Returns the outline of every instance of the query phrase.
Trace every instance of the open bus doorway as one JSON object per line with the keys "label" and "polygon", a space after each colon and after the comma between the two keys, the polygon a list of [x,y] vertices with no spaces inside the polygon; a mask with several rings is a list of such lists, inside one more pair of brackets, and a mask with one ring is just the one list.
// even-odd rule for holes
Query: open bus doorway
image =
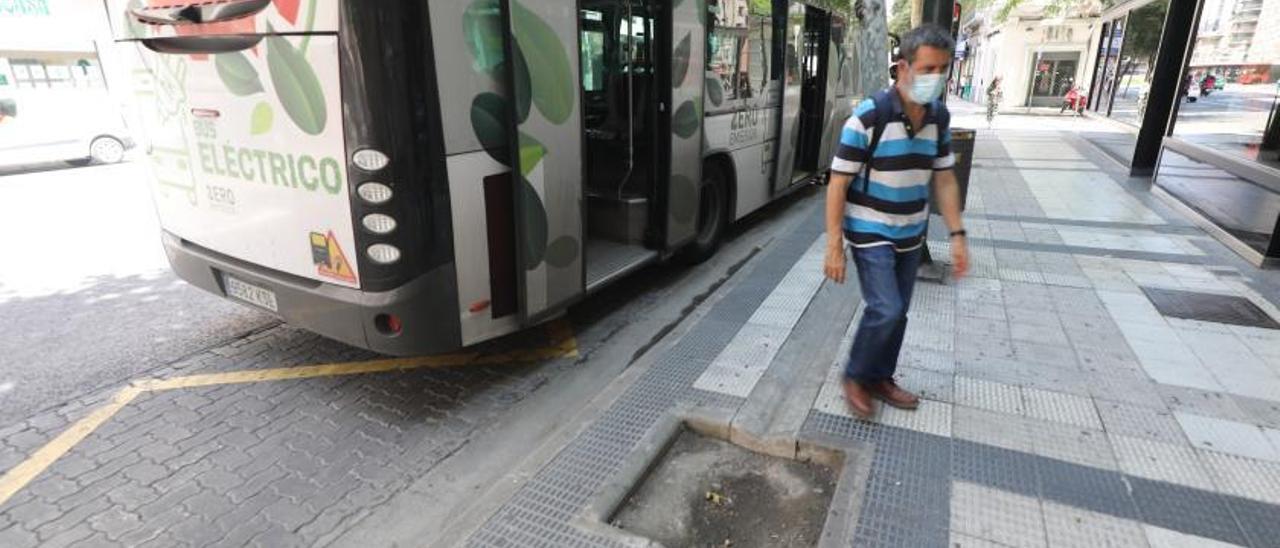
{"label": "open bus doorway", "polygon": [[585,193],[587,223],[584,255],[588,291],[656,258],[659,252],[652,248],[655,192],[659,161],[658,118],[658,23],[660,10],[647,0],[585,0],[580,5],[580,37],[586,182]]}
{"label": "open bus doorway", "polygon": [[799,140],[792,180],[796,181],[809,177],[821,170],[820,150],[827,117],[826,99],[828,95],[828,53],[833,19],[828,12],[806,5],[803,41],[798,46],[800,53],[801,103],[799,115]]}

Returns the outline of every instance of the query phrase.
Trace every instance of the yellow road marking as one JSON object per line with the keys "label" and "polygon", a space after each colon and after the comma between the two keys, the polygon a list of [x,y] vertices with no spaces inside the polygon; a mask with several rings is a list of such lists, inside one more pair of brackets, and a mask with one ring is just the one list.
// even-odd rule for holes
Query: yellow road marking
{"label": "yellow road marking", "polygon": [[4,503],[54,462],[144,391],[132,385],[123,389],[107,404],[77,422],[37,451],[25,461],[6,472],[0,479],[0,504]]}
{"label": "yellow road marking", "polygon": [[514,363],[578,356],[577,340],[567,322],[557,321],[547,326],[550,342],[549,346],[485,355],[474,353],[460,353],[436,356],[391,359],[193,375],[163,379],[149,379],[136,381],[119,391],[110,402],[80,420],[31,455],[28,459],[7,471],[0,478],[0,506],[5,503],[51,465],[141,394],[175,389],[352,375],[427,368]]}
{"label": "yellow road marking", "polygon": [[298,379],[386,372],[396,370],[406,370],[463,365],[476,360],[477,354],[454,354],[432,357],[393,359],[329,364],[313,366],[291,367],[195,375],[159,380],[144,380],[134,385],[149,391],[157,391],[174,389]]}

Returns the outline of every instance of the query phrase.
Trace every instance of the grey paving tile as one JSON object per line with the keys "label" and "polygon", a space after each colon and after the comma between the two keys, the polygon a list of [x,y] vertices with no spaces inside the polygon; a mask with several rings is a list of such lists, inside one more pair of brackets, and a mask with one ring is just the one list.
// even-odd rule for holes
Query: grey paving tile
{"label": "grey paving tile", "polygon": [[1103,374],[1092,374],[1085,377],[1088,382],[1087,387],[1090,393],[1096,400],[1120,403],[1164,411],[1169,409],[1156,383],[1145,376],[1138,376]]}
{"label": "grey paving tile", "polygon": [[956,376],[954,380],[954,399],[956,404],[1014,415],[1019,415],[1023,413],[1024,405],[1021,388],[1016,385],[980,379],[964,376]]}
{"label": "grey paving tile", "polygon": [[1131,497],[1128,479],[1121,473],[1057,460],[1041,459],[1037,461],[1037,471],[1043,499],[1069,505],[1126,519],[1136,518],[1137,510]]}
{"label": "grey paving tile", "polygon": [[1037,327],[1060,330],[1065,335],[1057,315],[1050,307],[1037,308],[1008,307],[1006,311],[1008,319],[1008,324],[1011,330],[1014,326],[1022,326]]}
{"label": "grey paving tile", "polygon": [[1240,497],[1280,506],[1280,462],[1264,461],[1210,451],[1199,451],[1200,459],[1220,491]]}
{"label": "grey paving tile", "polygon": [[1280,537],[1280,519],[1277,519],[1277,506],[1241,498],[1230,497],[1226,499],[1228,506],[1240,525],[1252,546],[1267,546],[1275,544]]}
{"label": "grey paving tile", "polygon": [[1102,426],[1091,398],[1082,396],[1033,388],[1023,388],[1023,394],[1025,415],[1043,420],[1073,425],[1097,430],[1101,430]]}
{"label": "grey paving tile", "polygon": [[1024,362],[1047,365],[1055,367],[1071,369],[1078,369],[1077,357],[1074,351],[1063,338],[1060,345],[1053,345],[1051,341],[1036,342],[1014,341],[1013,345],[1016,359]]}
{"label": "grey paving tile", "polygon": [[911,367],[900,367],[897,371],[897,381],[899,385],[906,389],[914,392],[926,399],[950,403],[954,403],[954,375]]}
{"label": "grey paving tile", "polygon": [[1215,486],[1197,456],[1195,450],[1188,446],[1168,444],[1151,440],[1117,435],[1110,435],[1110,439],[1121,469],[1131,475],[1149,479],[1167,482],[1183,486],[1212,491]]}
{"label": "grey paving tile", "polygon": [[1140,525],[1136,522],[1053,502],[1047,500],[1042,502],[1042,508],[1049,546],[1066,548],[1119,547],[1142,546],[1146,544],[1146,537]]}
{"label": "grey paving tile", "polygon": [[1141,478],[1130,478],[1131,491],[1143,523],[1237,545],[1247,545],[1247,540],[1224,497],[1212,492],[1186,488],[1160,481],[1154,481]]}
{"label": "grey paving tile", "polygon": [[1157,384],[1157,390],[1167,407],[1171,410],[1177,412],[1184,412],[1230,420],[1243,421],[1248,420],[1248,416],[1239,406],[1233,397],[1226,394],[1179,386]]}
{"label": "grey paving tile", "polygon": [[[1280,429],[1280,402],[1260,399],[1237,395],[1231,397],[1243,414],[1247,422],[1267,427]],[[1280,400],[1280,393],[1275,397]]]}
{"label": "grey paving tile", "polygon": [[1180,412],[1176,412],[1175,416],[1191,443],[1198,448],[1256,459],[1280,462],[1280,449],[1276,449],[1260,427],[1251,424]]}
{"label": "grey paving tile", "polygon": [[1038,455],[1045,457],[1106,470],[1117,470],[1118,466],[1108,439],[1103,431],[1069,424],[1042,421],[1029,419],[1034,452]]}
{"label": "grey paving tile", "polygon": [[953,548],[1012,548],[1007,545],[961,533],[952,531],[948,545]]}
{"label": "grey paving tile", "polygon": [[993,446],[960,439],[956,439],[952,445],[951,470],[954,479],[991,487],[1031,497],[1038,497],[1040,492],[1037,468],[1038,458],[1026,452],[1005,449]]}
{"label": "grey paving tile", "polygon": [[1150,439],[1176,445],[1188,444],[1188,441],[1172,412],[1140,406],[1108,401],[1097,401],[1096,404],[1105,429],[1108,433],[1132,437]]}
{"label": "grey paving tile", "polygon": [[1045,528],[1039,500],[1035,498],[1007,492],[980,485],[961,481],[953,483],[951,497],[951,528],[958,532],[1008,545],[1030,547],[1045,546]]}
{"label": "grey paving tile", "polygon": [[899,365],[941,373],[953,374],[956,368],[954,355],[950,352],[909,346],[904,345],[899,357]]}
{"label": "grey paving tile", "polygon": [[1032,424],[1030,420],[1020,416],[957,405],[953,409],[953,417],[952,436],[978,443],[1025,453],[1032,453],[1035,447],[1033,435],[1031,431]]}

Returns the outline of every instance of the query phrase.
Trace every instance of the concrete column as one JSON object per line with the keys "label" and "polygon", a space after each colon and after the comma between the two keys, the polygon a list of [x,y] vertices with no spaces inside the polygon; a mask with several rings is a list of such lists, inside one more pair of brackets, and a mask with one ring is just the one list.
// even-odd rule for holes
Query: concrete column
{"label": "concrete column", "polygon": [[1171,0],[1168,8],[1148,94],[1147,105],[1138,135],[1131,166],[1131,176],[1149,177],[1153,174],[1159,157],[1163,139],[1168,133],[1176,116],[1185,62],[1189,54],[1196,22],[1199,16],[1201,0]]}

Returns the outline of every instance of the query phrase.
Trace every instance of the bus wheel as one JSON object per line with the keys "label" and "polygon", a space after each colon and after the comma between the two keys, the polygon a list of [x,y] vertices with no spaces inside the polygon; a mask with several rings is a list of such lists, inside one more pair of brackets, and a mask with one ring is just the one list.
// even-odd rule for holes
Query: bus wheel
{"label": "bus wheel", "polygon": [[94,163],[101,164],[112,164],[117,163],[123,160],[125,149],[124,145],[119,140],[112,137],[105,136],[94,139],[90,146],[90,157]]}
{"label": "bus wheel", "polygon": [[724,176],[719,167],[710,163],[704,166],[702,183],[700,187],[697,221],[697,231],[694,239],[681,251],[680,259],[689,264],[696,264],[704,261],[714,255],[718,248],[728,222],[729,214],[727,184]]}

